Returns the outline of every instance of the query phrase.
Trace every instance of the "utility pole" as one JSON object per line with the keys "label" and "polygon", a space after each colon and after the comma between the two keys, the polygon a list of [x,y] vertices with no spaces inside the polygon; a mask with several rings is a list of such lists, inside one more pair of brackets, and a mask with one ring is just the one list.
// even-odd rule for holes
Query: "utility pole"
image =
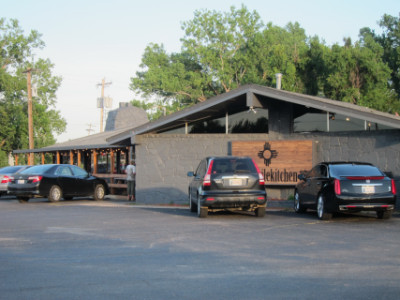
{"label": "utility pole", "polygon": [[[34,149],[33,127],[33,111],[32,96],[31,75],[33,69],[31,68],[28,69],[23,72],[28,74],[27,75],[27,82],[28,102],[28,128],[29,144],[29,148],[30,150]],[[34,163],[34,153],[30,151],[28,158],[28,165],[33,165]]]}
{"label": "utility pole", "polygon": [[111,82],[105,82],[105,78],[103,78],[101,83],[97,84],[97,86],[101,86],[101,101],[100,110],[101,108],[100,117],[100,132],[103,132],[103,126],[104,108],[104,104],[105,100],[104,93],[105,86],[111,85],[113,83]]}
{"label": "utility pole", "polygon": [[90,127],[89,128],[85,130],[88,131],[88,135],[92,134],[90,133],[96,130],[93,129],[91,128],[95,126],[91,123],[86,125]]}

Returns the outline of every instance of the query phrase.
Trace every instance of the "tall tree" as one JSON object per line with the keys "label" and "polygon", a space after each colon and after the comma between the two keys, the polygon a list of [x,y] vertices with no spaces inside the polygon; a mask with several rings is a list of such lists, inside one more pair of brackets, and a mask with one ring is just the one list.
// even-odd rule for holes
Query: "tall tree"
{"label": "tall tree", "polygon": [[60,133],[64,131],[66,126],[66,122],[54,108],[56,101],[56,92],[61,83],[61,77],[53,76],[51,72],[53,65],[48,59],[38,59],[35,63],[33,56],[34,51],[45,46],[38,32],[33,30],[26,36],[16,20],[11,20],[8,22],[4,19],[0,19],[0,144],[1,148],[0,155],[0,165],[5,165],[7,162],[7,156],[9,152],[15,149],[28,148],[27,91],[27,83],[25,71],[29,68],[33,69],[32,76],[32,82],[37,88],[37,94],[33,99],[34,123],[34,135],[35,147],[42,147],[56,142],[53,133]]}
{"label": "tall tree", "polygon": [[363,41],[359,41],[352,45],[351,40],[347,39],[344,46],[334,45],[328,55],[326,60],[327,72],[326,80],[324,86],[324,92],[327,97],[363,106],[374,108],[383,111],[393,111],[392,100],[393,95],[387,87],[387,83],[390,78],[390,70],[387,65],[383,62],[382,57],[383,51],[382,47],[371,38],[367,38]]}
{"label": "tall tree", "polygon": [[400,100],[400,12],[398,17],[396,17],[386,14],[380,20],[379,24],[383,31],[382,34],[376,34],[375,31],[369,28],[362,28],[360,31],[360,35],[362,39],[366,39],[367,37],[372,36],[383,48],[383,53],[382,58],[385,63],[387,63],[391,71],[391,79],[389,82],[389,86],[396,91],[398,97]]}
{"label": "tall tree", "polygon": [[184,36],[181,40],[182,46],[180,53],[167,54],[162,45],[152,44],[147,47],[142,59],[141,71],[136,73],[136,77],[132,78],[130,88],[149,97],[155,96],[165,101],[162,106],[174,110],[200,101],[204,101],[212,96],[227,92],[244,84],[252,83],[269,86],[275,86],[277,73],[283,73],[282,88],[289,91],[321,96],[365,106],[388,112],[399,112],[399,102],[391,88],[397,88],[399,81],[399,19],[385,15],[380,24],[387,29],[383,36],[377,36],[370,30],[364,30],[359,40],[353,44],[350,39],[346,39],[343,45],[326,46],[318,37],[308,37],[298,23],[290,23],[283,28],[269,23],[264,25],[256,11],[251,12],[243,5],[238,9],[232,7],[225,13],[206,10],[196,11],[192,20],[183,23]]}
{"label": "tall tree", "polygon": [[224,13],[206,10],[196,11],[194,19],[183,23],[182,28],[186,34],[182,39],[182,49],[180,53],[167,54],[162,45],[152,44],[147,47],[143,56],[141,65],[142,71],[137,72],[135,77],[131,78],[131,89],[146,96],[156,96],[166,100],[173,99],[178,102],[180,106],[175,103],[175,107],[184,106],[203,101],[211,97],[231,90],[247,83],[256,83],[266,85],[275,85],[275,73],[283,73],[285,77],[284,88],[288,90],[301,91],[302,85],[296,76],[296,66],[307,49],[305,32],[297,23],[289,23],[285,30],[269,23],[265,28],[257,13],[248,11],[243,5],[239,10],[231,7],[229,12]]}

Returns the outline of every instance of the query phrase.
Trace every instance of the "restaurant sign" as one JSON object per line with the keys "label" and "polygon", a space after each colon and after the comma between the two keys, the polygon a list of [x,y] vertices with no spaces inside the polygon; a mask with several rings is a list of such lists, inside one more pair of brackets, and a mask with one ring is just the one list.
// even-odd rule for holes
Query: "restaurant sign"
{"label": "restaurant sign", "polygon": [[266,185],[295,185],[298,181],[298,174],[303,171],[312,169],[312,155],[313,143],[310,139],[305,141],[232,141],[232,155],[237,156],[248,156],[254,159],[260,170],[264,176]]}

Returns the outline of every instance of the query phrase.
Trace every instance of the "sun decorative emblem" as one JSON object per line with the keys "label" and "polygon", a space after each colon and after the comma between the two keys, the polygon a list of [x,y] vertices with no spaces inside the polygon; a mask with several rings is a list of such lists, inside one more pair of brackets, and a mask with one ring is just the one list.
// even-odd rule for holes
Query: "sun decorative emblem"
{"label": "sun decorative emblem", "polygon": [[267,167],[270,165],[271,161],[272,158],[276,158],[278,156],[278,152],[275,150],[271,150],[271,146],[267,141],[264,145],[264,149],[260,151],[259,150],[258,157],[264,159],[264,163]]}

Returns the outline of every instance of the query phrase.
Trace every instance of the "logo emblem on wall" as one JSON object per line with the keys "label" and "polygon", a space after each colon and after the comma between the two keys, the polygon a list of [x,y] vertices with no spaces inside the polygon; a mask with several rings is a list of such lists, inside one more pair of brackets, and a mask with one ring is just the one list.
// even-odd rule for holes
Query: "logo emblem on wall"
{"label": "logo emblem on wall", "polygon": [[276,150],[272,150],[271,147],[271,146],[267,141],[264,145],[264,149],[260,151],[259,150],[258,157],[264,159],[264,164],[268,167],[271,163],[271,161],[272,159],[277,157],[278,156],[278,152]]}

